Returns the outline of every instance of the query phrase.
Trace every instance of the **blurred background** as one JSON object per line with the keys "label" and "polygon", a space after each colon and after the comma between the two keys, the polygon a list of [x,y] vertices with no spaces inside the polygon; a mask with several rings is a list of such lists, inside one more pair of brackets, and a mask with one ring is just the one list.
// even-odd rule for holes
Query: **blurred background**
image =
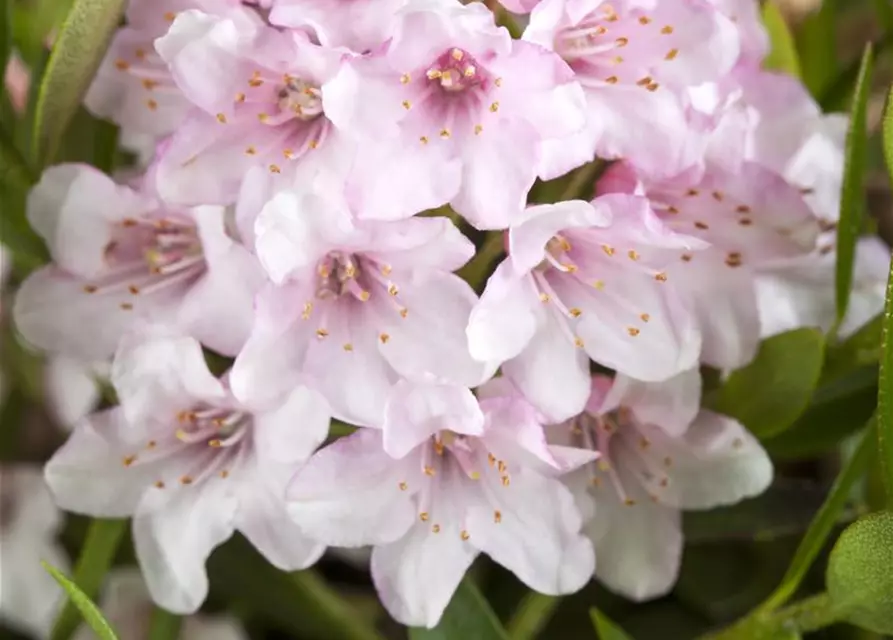
{"label": "blurred background", "polygon": [[[691,638],[735,620],[763,600],[779,582],[802,535],[851,448],[851,435],[864,425],[874,410],[877,394],[878,322],[860,331],[858,349],[847,353],[847,375],[820,386],[809,408],[795,427],[764,443],[777,462],[776,484],[765,495],[730,508],[685,515],[686,549],[679,583],[671,595],[645,604],[632,604],[591,583],[584,591],[563,600],[540,638],[593,638],[587,610],[595,604],[637,639]],[[30,623],[21,621],[21,604],[16,597],[25,581],[23,564],[36,554],[59,553],[60,563],[72,565],[87,532],[86,518],[26,515],[27,506],[40,503],[39,490],[28,482],[65,438],[75,420],[112,399],[100,383],[102,367],[56,359],[47,361],[20,345],[9,317],[11,298],[22,276],[35,266],[3,252],[0,303],[0,638],[22,638]],[[875,87],[869,110],[870,129],[877,132],[893,68],[893,27],[878,17],[890,14],[890,0],[777,0],[804,61],[803,79],[822,107],[828,112],[847,110],[863,46],[868,39],[876,43]],[[215,552],[210,561],[211,596],[196,627],[180,637],[210,640],[245,637],[231,630],[240,626],[253,639],[337,640],[337,636],[316,613],[319,594],[308,596],[287,576],[272,568],[238,535]],[[27,75],[46,64],[49,43],[71,0],[0,0],[12,11],[15,55],[5,72],[7,92],[0,104],[0,121],[7,123],[21,148],[27,148],[30,123],[17,115],[31,99]],[[404,638],[406,630],[391,622],[378,603],[366,570],[367,558],[363,553],[327,556],[316,568],[329,587],[336,590],[387,637]],[[123,640],[140,640],[152,608],[126,568],[134,563],[130,540],[123,541],[114,562],[122,570],[99,603],[120,626]],[[888,243],[893,239],[893,202],[878,135],[872,136],[868,179],[868,198],[870,217]],[[115,129],[80,110],[66,137],[57,161],[95,161],[96,149],[104,149]],[[482,557],[473,568],[476,579],[499,616],[508,618],[528,591],[510,574]],[[839,528],[882,501],[883,490],[874,472],[855,489]],[[866,640],[880,637],[842,624],[815,634],[814,638]],[[822,590],[824,561],[821,557],[801,589],[804,596]],[[0,194],[0,208],[22,206],[12,194]],[[50,582],[46,606],[53,607],[57,588]],[[15,238],[16,230],[5,230],[12,241],[31,242],[29,237]]]}

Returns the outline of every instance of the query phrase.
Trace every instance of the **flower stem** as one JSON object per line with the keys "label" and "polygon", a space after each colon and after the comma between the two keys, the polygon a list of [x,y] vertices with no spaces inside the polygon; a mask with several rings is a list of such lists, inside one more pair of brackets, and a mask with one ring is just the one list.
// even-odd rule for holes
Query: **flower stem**
{"label": "flower stem", "polygon": [[523,599],[514,615],[509,622],[507,629],[511,640],[532,640],[536,638],[549,621],[560,602],[560,598],[530,591]]}
{"label": "flower stem", "polygon": [[495,260],[504,253],[504,234],[500,231],[489,232],[484,242],[473,258],[456,273],[467,282],[480,294],[484,284],[492,271],[490,267]]}
{"label": "flower stem", "polygon": [[[126,529],[127,520],[114,520],[96,519],[91,522],[86,539],[80,553],[73,575],[73,581],[88,598],[94,599],[110,566],[113,561],[120,542]],[[51,640],[69,640],[81,623],[81,615],[77,607],[69,599],[55,621],[50,637]]]}
{"label": "flower stem", "polygon": [[785,636],[784,632],[794,637],[832,625],[841,619],[841,612],[833,607],[828,592],[822,592],[781,609],[773,613],[747,618],[718,632],[704,636],[701,640],[774,640]]}
{"label": "flower stem", "polygon": [[382,640],[382,638],[362,616],[358,615],[356,611],[313,570],[304,570],[290,574],[294,585],[307,601],[313,603],[320,617],[325,617],[332,628],[333,634],[345,640]]}
{"label": "flower stem", "polygon": [[599,159],[597,159],[577,169],[565,189],[558,198],[558,202],[576,199],[581,199],[590,200],[594,192],[594,183],[605,167],[606,163]]}

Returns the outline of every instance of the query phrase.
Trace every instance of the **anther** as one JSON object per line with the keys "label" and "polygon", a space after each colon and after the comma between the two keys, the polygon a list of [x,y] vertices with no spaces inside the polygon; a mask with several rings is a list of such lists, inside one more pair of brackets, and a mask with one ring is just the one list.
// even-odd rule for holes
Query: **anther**
{"label": "anther", "polygon": [[470,536],[469,534],[466,530],[462,530],[460,533],[460,537],[463,541],[467,541],[468,540]]}
{"label": "anther", "polygon": [[137,457],[136,455],[128,455],[123,458],[122,461],[123,466],[128,467],[130,466],[136,461]]}
{"label": "anther", "polygon": [[640,334],[640,330],[638,328],[632,327],[628,327],[627,330],[628,334],[632,337],[638,336]]}

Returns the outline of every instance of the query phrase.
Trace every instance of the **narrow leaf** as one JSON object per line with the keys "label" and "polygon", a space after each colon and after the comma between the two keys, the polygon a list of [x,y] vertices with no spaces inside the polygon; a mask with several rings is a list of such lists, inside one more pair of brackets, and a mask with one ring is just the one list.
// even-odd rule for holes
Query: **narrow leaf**
{"label": "narrow leaf", "polygon": [[13,9],[11,1],[5,1],[0,9],[0,77],[4,74],[11,55],[13,40]]}
{"label": "narrow leaf", "polygon": [[762,13],[763,21],[770,38],[770,51],[763,63],[765,68],[784,72],[799,77],[801,72],[799,59],[794,40],[782,13],[775,2],[769,0],[763,4]]}
{"label": "narrow leaf", "polygon": [[509,636],[481,592],[469,579],[465,578],[460,584],[438,625],[433,629],[409,628],[409,640],[508,640]]}
{"label": "narrow leaf", "polygon": [[[105,520],[97,519],[92,521],[74,571],[74,582],[87,599],[95,597],[113,560],[122,537],[126,530],[127,520]],[[49,640],[70,640],[80,623],[77,603],[69,600],[55,622]]]}
{"label": "narrow leaf", "polygon": [[891,262],[891,270],[888,280],[881,338],[882,350],[878,387],[878,435],[879,461],[886,492],[888,509],[893,508],[893,262]]}
{"label": "narrow leaf", "polygon": [[893,32],[893,4],[891,4],[889,0],[873,0],[874,8],[879,22],[884,32],[888,34]]}
{"label": "narrow leaf", "polygon": [[74,605],[94,632],[99,640],[118,640],[114,631],[92,600],[61,572],[45,562],[41,562],[43,566],[65,591],[69,598],[68,602]]}
{"label": "narrow leaf", "polygon": [[883,149],[887,167],[891,182],[891,186],[893,186],[893,87],[891,87],[886,103],[883,119],[882,127]]}
{"label": "narrow leaf", "polygon": [[47,69],[42,80],[37,104],[32,145],[33,156],[37,164],[43,166],[51,160],[66,128],[79,105],[104,55],[110,40],[121,18],[125,5],[125,0],[75,0],[61,29],[50,57]]}
{"label": "narrow leaf", "polygon": [[[9,191],[15,191],[26,192],[34,182],[34,174],[16,147],[13,141],[1,127],[0,129],[0,188]],[[4,210],[2,215],[6,217],[10,212]]]}
{"label": "narrow leaf", "polygon": [[836,18],[838,0],[823,0],[819,9],[804,18],[797,31],[797,41],[802,79],[814,97],[824,96],[830,84],[834,82],[839,66],[836,49],[828,44],[836,40]]}
{"label": "narrow leaf", "polygon": [[597,633],[599,640],[632,640],[632,638],[615,623],[597,609],[593,608],[590,611],[591,619]]}
{"label": "narrow leaf", "polygon": [[548,623],[561,601],[559,597],[553,596],[531,591],[524,598],[519,605],[517,610],[508,625],[508,634],[512,640],[534,640]]}
{"label": "narrow leaf", "polygon": [[821,332],[815,329],[806,328],[787,332],[770,338],[763,342],[755,359],[747,366],[732,373],[726,382],[717,392],[714,407],[720,412],[738,419],[758,437],[765,438],[780,433],[793,424],[806,409],[818,382],[823,362],[824,340]]}
{"label": "narrow leaf", "polygon": [[847,503],[851,489],[857,480],[864,474],[869,462],[874,448],[875,430],[875,421],[872,420],[853,454],[841,470],[824,503],[813,519],[790,564],[779,586],[759,608],[760,612],[770,612],[787,602],[799,587],[809,568],[823,547],[837,522]]}
{"label": "narrow leaf", "polygon": [[850,125],[846,140],[845,163],[841,197],[841,213],[838,227],[836,275],[835,279],[837,323],[842,322],[848,306],[852,283],[856,244],[862,228],[865,207],[864,194],[864,181],[867,158],[867,110],[873,66],[873,52],[871,44],[867,44],[865,49],[857,81],[852,107]]}

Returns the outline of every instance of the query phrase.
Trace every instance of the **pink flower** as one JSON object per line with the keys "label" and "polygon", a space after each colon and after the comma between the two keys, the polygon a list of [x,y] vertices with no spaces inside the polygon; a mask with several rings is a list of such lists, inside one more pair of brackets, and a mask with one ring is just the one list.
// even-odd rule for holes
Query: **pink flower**
{"label": "pink flower", "polygon": [[[104,616],[118,633],[127,638],[143,638],[150,627],[153,613],[153,605],[142,576],[137,568],[115,568],[106,578],[98,604]],[[211,616],[202,614],[186,617],[183,621],[178,636],[179,640],[248,640],[247,634],[236,619],[228,615],[217,615]],[[82,625],[74,636],[75,640],[95,640],[95,634],[86,625]]]}
{"label": "pink flower", "polygon": [[55,355],[46,359],[44,370],[44,392],[49,410],[59,426],[66,430],[70,430],[83,418],[97,408],[101,399],[99,384],[100,380],[108,377],[109,361],[86,362],[64,355]]}
{"label": "pink flower", "polygon": [[247,338],[252,316],[252,299],[263,278],[255,259],[224,231],[224,209],[211,206],[182,209],[167,208],[150,196],[117,183],[94,168],[85,165],[67,164],[49,168],[28,197],[28,219],[50,248],[54,263],[31,274],[21,287],[15,300],[14,315],[20,333],[35,346],[89,361],[106,358],[114,352],[121,336],[146,318],[176,325],[215,351],[234,356]]}
{"label": "pink flower", "polygon": [[15,630],[41,638],[48,637],[63,594],[58,585],[39,563],[45,561],[67,573],[69,562],[64,550],[56,539],[63,523],[62,514],[53,502],[38,467],[4,464],[0,469],[0,503],[2,507],[2,520],[0,524],[0,555],[4,559],[0,563],[0,621]]}
{"label": "pink flower", "polygon": [[585,89],[588,121],[583,133],[547,143],[547,152],[541,170],[544,178],[556,177],[597,155],[604,158],[626,158],[645,173],[667,175],[679,170],[688,162],[684,101],[686,88],[723,77],[730,70],[738,56],[739,42],[733,24],[713,7],[705,3],[686,0],[624,0],[610,3],[604,0],[543,0],[533,11],[523,39],[554,49],[573,69],[577,80]]}
{"label": "pink flower", "polygon": [[[293,28],[311,27],[321,43],[326,46],[345,46],[358,53],[362,53],[374,49],[389,37],[395,16],[400,7],[406,4],[408,0],[379,0],[373,3],[366,0],[274,0],[270,18],[271,24]],[[447,3],[452,0],[440,0]]]}
{"label": "pink flower", "polygon": [[770,485],[773,473],[771,461],[756,439],[734,419],[699,408],[701,383],[696,369],[661,383],[643,383],[619,375],[613,381],[603,376],[594,376],[591,396],[584,411],[558,428],[557,440],[597,450],[602,457],[567,479],[582,509],[596,512],[584,529],[594,544],[599,561],[594,574],[612,590],[637,601],[666,594],[676,581],[682,550],[681,510],[709,509],[759,494]]}
{"label": "pink flower", "polygon": [[137,555],[153,599],[171,612],[193,613],[206,597],[208,585],[204,564],[211,551],[239,529],[273,565],[288,571],[312,565],[324,549],[306,538],[288,517],[282,497],[287,479],[326,437],[329,418],[324,401],[305,388],[297,387],[274,403],[239,402],[231,394],[225,382],[212,377],[205,364],[199,343],[156,331],[130,336],[123,341],[113,364],[112,380],[122,405],[87,418],[46,466],[45,475],[57,502],[64,509],[98,517],[133,517],[133,534]]}
{"label": "pink flower", "polygon": [[155,51],[154,41],[167,32],[178,13],[185,10],[198,8],[252,24],[260,22],[253,11],[242,9],[239,0],[134,0],[129,6],[127,13],[127,26],[119,29],[85,98],[85,105],[95,115],[110,119],[121,127],[123,140],[130,148],[151,150],[155,142],[172,133],[182,124],[191,105],[175,84],[167,65]]}
{"label": "pink flower", "polygon": [[160,56],[169,64],[176,85],[195,107],[165,149],[156,168],[157,191],[168,201],[187,204],[230,203],[236,199],[244,174],[252,167],[261,166],[294,182],[309,182],[317,172],[344,174],[352,158],[352,145],[329,121],[321,87],[337,72],[344,51],[314,45],[303,31],[280,31],[276,28],[194,11],[180,13],[168,33],[155,42]]}
{"label": "pink flower", "polygon": [[481,551],[513,572],[529,587],[544,593],[559,594],[577,591],[589,580],[595,562],[590,544],[579,534],[581,519],[568,490],[555,478],[594,458],[582,450],[547,445],[541,425],[527,403],[506,397],[490,397],[478,403],[468,389],[429,381],[414,385],[401,381],[389,400],[383,430],[362,429],[318,452],[298,474],[288,489],[290,511],[309,535],[338,546],[375,545],[370,567],[378,593],[393,618],[406,625],[434,627],[469,565]]}
{"label": "pink flower", "polygon": [[760,5],[752,0],[707,0],[714,6],[736,26],[740,40],[740,51],[739,63],[749,67],[756,68],[760,65],[768,53],[770,47],[769,36],[764,25],[760,11]]}
{"label": "pink flower", "polygon": [[329,191],[325,194],[285,192],[278,195],[263,209],[255,224],[257,253],[274,282],[258,295],[254,331],[234,365],[233,386],[236,394],[277,393],[305,375],[317,385],[332,405],[336,417],[358,424],[379,424],[388,390],[401,376],[413,377],[429,373],[472,387],[491,375],[494,367],[474,361],[468,352],[464,329],[477,298],[468,284],[452,273],[473,255],[473,246],[447,218],[415,218],[391,222],[369,221],[352,224],[346,206]]}
{"label": "pink flower", "polygon": [[760,338],[760,325],[755,286],[759,274],[792,258],[808,255],[813,249],[820,228],[799,190],[789,185],[781,176],[751,161],[743,161],[735,173],[716,166],[691,170],[664,180],[637,179],[631,166],[625,163],[613,165],[597,186],[601,192],[642,193],[648,197],[663,224],[680,234],[689,234],[708,243],[709,247],[697,253],[681,250],[667,264],[665,271],[685,298],[703,338],[701,362],[722,369],[738,368],[749,362],[755,354]]}
{"label": "pink flower", "polygon": [[352,59],[323,91],[327,112],[335,125],[360,137],[359,154],[348,184],[348,195],[361,218],[396,219],[448,203],[478,228],[504,228],[525,203],[527,194],[535,179],[543,141],[568,136],[583,127],[583,97],[571,71],[556,55],[530,43],[511,40],[507,31],[495,26],[492,15],[481,3],[429,2],[414,0],[399,12],[389,44],[367,56]]}
{"label": "pink flower", "polygon": [[530,207],[508,233],[509,258],[497,267],[470,319],[467,331],[472,355],[484,361],[503,362],[502,370],[538,409],[555,422],[580,412],[589,394],[589,360],[642,379],[662,380],[692,366],[697,361],[701,341],[691,316],[664,269],[680,253],[702,248],[703,243],[689,236],[673,233],[659,220],[645,198],[615,194],[591,202],[573,201]]}

